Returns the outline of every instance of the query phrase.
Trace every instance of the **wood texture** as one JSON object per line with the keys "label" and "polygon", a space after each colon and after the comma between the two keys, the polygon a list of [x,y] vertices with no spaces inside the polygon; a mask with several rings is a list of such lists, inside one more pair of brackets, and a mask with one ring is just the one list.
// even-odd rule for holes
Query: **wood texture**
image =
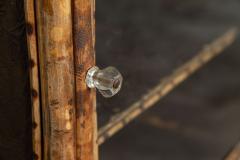
{"label": "wood texture", "polygon": [[96,105],[96,97],[94,89],[90,89],[86,86],[85,79],[87,70],[95,65],[95,19],[94,21],[95,4],[94,0],[73,0],[73,24],[74,43],[75,65],[75,69],[76,95],[76,105],[77,127],[77,160],[98,160],[98,153],[96,141],[97,135]]}
{"label": "wood texture", "polygon": [[37,17],[38,39],[38,43],[40,59],[40,68],[41,84],[43,119],[44,160],[76,160],[76,146],[75,142],[76,138],[75,136],[76,132],[75,121],[75,97],[74,90],[75,86],[74,81],[73,44],[72,46],[72,21],[71,0],[36,0]]}
{"label": "wood texture", "polygon": [[185,80],[191,75],[198,70],[205,64],[218,55],[225,49],[233,43],[237,37],[238,31],[236,28],[230,30],[210,44],[204,46],[202,50],[192,59],[187,62],[182,66],[178,68],[170,75],[162,79],[158,85],[153,88],[146,94],[141,98],[122,112],[113,117],[111,121],[101,128],[100,127],[98,138],[98,143],[99,145],[103,143],[110,138],[129,123],[150,108],[156,103],[169,93]]}
{"label": "wood texture", "polygon": [[31,96],[32,102],[32,111],[33,131],[32,130],[33,138],[33,144],[34,158],[40,160],[42,159],[41,142],[41,110],[40,106],[39,87],[40,89],[39,82],[39,75],[38,62],[37,41],[36,31],[35,14],[35,4],[33,0],[26,0],[24,1],[25,9],[25,14],[26,24],[27,36],[28,50],[30,66],[30,76],[32,92],[32,98]]}

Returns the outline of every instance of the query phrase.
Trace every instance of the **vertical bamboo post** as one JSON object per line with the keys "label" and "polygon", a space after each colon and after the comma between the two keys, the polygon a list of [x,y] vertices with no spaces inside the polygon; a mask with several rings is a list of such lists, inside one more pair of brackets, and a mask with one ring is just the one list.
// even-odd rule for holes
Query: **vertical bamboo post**
{"label": "vertical bamboo post", "polygon": [[77,136],[77,156],[77,160],[98,160],[97,137],[97,131],[96,108],[96,96],[95,90],[87,88],[85,81],[86,72],[90,68],[95,65],[95,20],[94,16],[95,10],[95,0],[73,0],[73,25],[74,43],[75,65],[75,70],[76,94],[76,98]]}
{"label": "vertical bamboo post", "polygon": [[38,38],[38,43],[40,59],[40,67],[41,87],[42,99],[43,121],[44,154],[44,160],[75,160],[76,158],[75,114],[74,73],[73,51],[72,40],[72,25],[71,4],[71,0],[38,0],[36,3]]}
{"label": "vertical bamboo post", "polygon": [[24,1],[25,9],[25,16],[26,22],[27,36],[28,50],[30,65],[30,77],[32,92],[32,113],[33,129],[32,133],[33,137],[33,143],[34,159],[42,160],[40,159],[42,159],[41,154],[42,154],[41,149],[41,115],[40,108],[39,87],[39,77],[38,62],[37,41],[36,33],[35,12],[34,1],[32,0],[26,0]]}

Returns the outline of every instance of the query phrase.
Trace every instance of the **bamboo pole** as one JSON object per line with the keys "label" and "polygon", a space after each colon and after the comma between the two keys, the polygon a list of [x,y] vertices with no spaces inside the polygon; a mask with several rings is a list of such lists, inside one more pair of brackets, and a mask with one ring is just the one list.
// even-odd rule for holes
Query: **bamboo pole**
{"label": "bamboo pole", "polygon": [[240,141],[231,151],[229,154],[229,155],[226,156],[225,160],[239,160],[240,158]]}
{"label": "bamboo pole", "polygon": [[140,115],[145,111],[150,108],[156,103],[169,93],[191,75],[199,69],[205,64],[218,55],[225,49],[233,43],[237,37],[238,31],[236,28],[230,30],[210,44],[203,47],[203,48],[194,58],[187,62],[182,66],[177,69],[170,75],[162,79],[160,83],[155,87],[150,90],[150,91],[137,101],[126,109],[126,110],[114,116],[111,121],[101,128],[100,127],[98,138],[98,143],[99,145],[103,143],[136,118]]}
{"label": "bamboo pole", "polygon": [[41,141],[41,113],[39,93],[39,87],[40,89],[39,82],[39,78],[38,59],[37,44],[35,16],[35,9],[34,5],[35,5],[33,0],[26,0],[24,1],[25,9],[25,14],[27,34],[28,51],[30,64],[30,80],[32,91],[32,98],[31,96],[32,102],[32,115],[33,127],[32,131],[33,139],[33,143],[34,159],[42,160]]}
{"label": "bamboo pole", "polygon": [[95,65],[95,21],[94,17],[95,7],[95,0],[73,0],[73,25],[74,43],[75,65],[75,71],[76,93],[76,99],[77,139],[76,144],[77,142],[77,160],[98,160],[97,133],[96,105],[96,94],[94,89],[90,89],[86,86],[85,79],[87,70]]}
{"label": "bamboo pole", "polygon": [[43,156],[44,160],[76,160],[76,146],[75,142],[76,140],[75,133],[76,135],[75,126],[75,115],[74,72],[73,57],[72,34],[72,23],[71,4],[71,0],[37,0],[36,4],[38,38],[38,42],[39,52],[41,85],[43,120],[43,130],[44,152]]}

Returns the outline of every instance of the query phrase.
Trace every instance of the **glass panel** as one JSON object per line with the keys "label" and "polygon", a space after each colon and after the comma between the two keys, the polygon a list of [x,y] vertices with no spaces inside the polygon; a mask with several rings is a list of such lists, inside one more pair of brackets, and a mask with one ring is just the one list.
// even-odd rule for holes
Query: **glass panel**
{"label": "glass panel", "polygon": [[[109,66],[114,66],[122,73],[124,80],[122,88],[119,94],[110,99],[105,99],[99,94],[97,103],[98,109],[99,128],[107,123],[113,115],[120,113],[159,83],[161,79],[170,74],[176,69],[195,56],[207,44],[211,42],[233,26],[239,25],[240,21],[240,3],[236,0],[223,1],[219,0],[124,0],[96,0],[97,40],[96,47],[97,65],[101,68]],[[239,45],[235,43],[226,52],[188,80],[169,96],[133,123],[123,130],[119,136],[113,138],[107,145],[103,145],[102,149],[103,153],[101,158],[109,160],[136,159],[179,159],[208,159],[212,156],[210,159],[219,159],[223,157],[229,147],[237,140],[237,136],[236,132],[240,130],[240,125],[234,125],[236,120],[239,121],[240,110],[236,106],[239,102],[233,105],[232,112],[227,108],[232,105],[222,103],[227,103],[228,99],[235,100],[239,99],[240,91],[235,88],[240,88],[240,77],[237,75],[240,62]],[[153,127],[148,123],[150,119],[142,117],[158,117],[156,120],[160,127]],[[162,118],[168,122],[161,125]],[[174,128],[175,124],[179,124],[184,126]],[[186,126],[191,127],[182,130]],[[231,130],[231,134],[227,131]]]}

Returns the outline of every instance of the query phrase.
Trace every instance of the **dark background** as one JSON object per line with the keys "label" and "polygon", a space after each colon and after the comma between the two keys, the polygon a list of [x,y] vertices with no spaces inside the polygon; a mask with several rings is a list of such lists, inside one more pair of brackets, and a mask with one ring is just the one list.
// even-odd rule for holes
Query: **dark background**
{"label": "dark background", "polygon": [[[97,37],[96,52],[98,66],[105,67],[110,65],[115,66],[124,74],[124,84],[121,93],[111,99],[105,99],[98,95],[98,103],[99,127],[108,122],[109,118],[127,107],[137,100],[150,89],[156,85],[164,76],[168,75],[179,66],[191,58],[206,44],[212,41],[233,26],[240,26],[240,1],[236,0],[96,0]],[[239,39],[223,53],[192,76],[169,95],[147,112],[133,122],[100,147],[100,159],[107,160],[202,160],[219,160],[223,158],[240,138],[240,48]]]}
{"label": "dark background", "polygon": [[31,104],[30,95],[28,62],[26,40],[26,36],[24,14],[24,9],[23,0],[0,0],[0,160],[32,160],[32,129]]}

